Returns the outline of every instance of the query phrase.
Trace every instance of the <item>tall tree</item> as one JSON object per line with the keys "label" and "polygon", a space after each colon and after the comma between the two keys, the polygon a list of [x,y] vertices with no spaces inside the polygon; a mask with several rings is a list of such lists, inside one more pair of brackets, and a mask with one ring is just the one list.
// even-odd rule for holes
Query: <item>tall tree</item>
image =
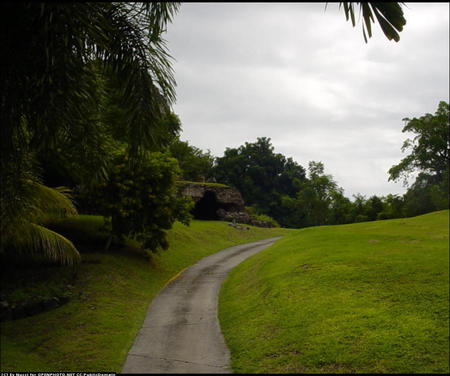
{"label": "tall tree", "polygon": [[331,224],[331,212],[333,205],[333,198],[342,196],[342,189],[338,188],[338,187],[332,176],[324,173],[324,166],[322,162],[310,161],[308,169],[308,179],[304,181],[296,196],[298,208],[305,212],[305,225],[307,226]]}
{"label": "tall tree", "polygon": [[428,113],[418,118],[404,118],[405,124],[402,132],[411,132],[415,134],[414,138],[405,140],[401,151],[409,150],[410,154],[401,160],[399,164],[392,166],[389,172],[389,180],[398,180],[402,177],[407,185],[407,178],[414,172],[419,172],[417,177],[404,196],[404,214],[408,216],[417,215],[437,210],[448,208],[449,204],[449,169],[450,143],[449,104],[441,100],[434,115]]}
{"label": "tall tree", "polygon": [[[126,136],[130,157],[138,156],[147,149],[160,144],[166,131],[163,119],[169,112],[175,97],[173,72],[170,63],[170,58],[162,36],[165,27],[178,9],[179,3],[60,3],[7,2],[0,5],[0,40],[2,63],[0,74],[0,94],[1,152],[1,212],[2,234],[18,234],[23,223],[33,223],[34,197],[39,194],[39,168],[36,164],[36,154],[71,142],[78,145],[82,154],[85,148],[95,150],[90,137],[78,137],[84,134],[91,134],[98,122],[94,119],[86,122],[86,114],[96,113],[93,109],[100,104],[98,77],[107,77],[115,82],[118,106],[125,115],[120,123],[120,133]],[[35,239],[36,250],[47,232],[41,231],[39,236],[29,236],[30,240]],[[101,164],[93,167],[101,168]]]}
{"label": "tall tree", "polygon": [[275,153],[270,138],[261,137],[254,143],[246,143],[238,148],[227,148],[224,153],[223,157],[216,158],[216,164],[214,168],[214,175],[217,181],[234,186],[241,192],[245,201],[249,206],[253,206],[263,214],[267,214],[277,219],[276,211],[279,206],[281,195],[285,194],[288,195],[298,190],[298,186],[305,177],[305,170],[295,162],[279,153]]}
{"label": "tall tree", "polygon": [[402,149],[402,153],[410,149],[410,154],[401,160],[399,164],[392,166],[389,172],[389,180],[397,180],[402,177],[406,179],[412,172],[417,171],[429,174],[435,181],[442,181],[445,171],[448,170],[450,150],[449,121],[449,104],[441,100],[434,115],[428,113],[418,118],[407,118],[403,119],[406,123],[401,132],[410,132],[415,134],[414,138],[405,140]]}
{"label": "tall tree", "polygon": [[176,139],[170,144],[169,149],[170,154],[178,161],[181,171],[181,177],[183,180],[198,181],[209,181],[212,177],[212,171],[214,163],[214,158],[211,154],[210,151],[204,152],[200,149],[192,145],[189,145],[189,141],[183,141]]}

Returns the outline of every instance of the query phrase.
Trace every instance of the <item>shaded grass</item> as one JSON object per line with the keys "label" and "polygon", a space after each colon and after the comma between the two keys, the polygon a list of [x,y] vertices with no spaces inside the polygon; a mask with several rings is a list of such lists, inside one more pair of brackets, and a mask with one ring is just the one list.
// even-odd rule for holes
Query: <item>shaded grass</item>
{"label": "shaded grass", "polygon": [[[108,371],[119,372],[137,333],[141,326],[149,303],[167,281],[183,269],[206,256],[229,246],[284,234],[290,231],[281,229],[267,229],[250,227],[248,231],[237,230],[223,222],[207,221],[193,221],[189,227],[177,223],[169,233],[170,249],[147,259],[136,253],[132,248],[114,249],[107,253],[99,252],[106,240],[106,235],[99,231],[102,225],[102,217],[85,215],[59,223],[59,227],[75,244],[82,245],[84,263],[79,265],[72,292],[72,299],[65,305],[53,310],[23,319],[1,323],[1,371]],[[61,273],[68,269],[59,267],[56,272]]]}
{"label": "shaded grass", "polygon": [[231,351],[233,368],[236,372],[249,373],[449,373],[449,297],[448,210],[412,218],[370,222],[348,225],[306,228],[282,239],[266,250],[246,260],[231,272],[221,291],[219,317],[226,341]]}

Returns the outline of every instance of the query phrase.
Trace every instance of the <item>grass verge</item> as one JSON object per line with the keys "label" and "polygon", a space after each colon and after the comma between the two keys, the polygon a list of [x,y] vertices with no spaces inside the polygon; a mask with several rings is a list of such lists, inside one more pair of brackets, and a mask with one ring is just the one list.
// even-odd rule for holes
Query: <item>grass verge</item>
{"label": "grass verge", "polygon": [[[248,231],[238,230],[229,226],[224,222],[208,221],[193,221],[189,227],[177,223],[169,233],[170,249],[147,259],[138,254],[130,247],[105,253],[99,251],[107,238],[98,231],[102,224],[102,217],[82,216],[60,223],[60,228],[77,244],[81,244],[83,263],[78,267],[77,276],[71,287],[71,299],[67,304],[56,309],[23,319],[1,322],[1,372],[47,371],[51,372],[70,371],[108,371],[119,372],[137,333],[141,326],[149,303],[163,286],[180,271],[206,256],[229,246],[285,234],[290,231],[282,229],[270,229],[250,227]],[[54,268],[54,273],[64,273],[64,268]],[[21,286],[21,292],[27,291],[25,287]],[[53,281],[58,284],[59,278]]]}
{"label": "grass verge", "polygon": [[233,370],[240,373],[449,373],[449,214],[448,210],[411,218],[361,223],[348,225],[315,227],[300,230],[280,240],[271,247],[245,261],[231,272],[220,292],[219,317],[226,341],[231,351]]}

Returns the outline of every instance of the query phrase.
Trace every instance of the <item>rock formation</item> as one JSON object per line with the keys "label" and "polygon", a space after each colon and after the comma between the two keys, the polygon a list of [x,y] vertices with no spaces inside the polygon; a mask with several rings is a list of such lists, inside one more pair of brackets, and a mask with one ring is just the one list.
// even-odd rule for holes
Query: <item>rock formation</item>
{"label": "rock formation", "polygon": [[237,223],[242,223],[262,227],[274,227],[271,223],[252,218],[245,210],[244,202],[240,193],[237,189],[222,184],[212,183],[182,182],[178,182],[179,191],[182,195],[191,197],[196,204],[192,212],[196,219],[211,220],[222,220]]}
{"label": "rock formation", "polygon": [[221,209],[226,212],[245,212],[244,202],[240,193],[237,189],[221,184],[207,183],[179,182],[179,191],[182,195],[191,197],[195,203],[195,206],[193,212],[195,218],[202,219],[220,219],[217,211]]}

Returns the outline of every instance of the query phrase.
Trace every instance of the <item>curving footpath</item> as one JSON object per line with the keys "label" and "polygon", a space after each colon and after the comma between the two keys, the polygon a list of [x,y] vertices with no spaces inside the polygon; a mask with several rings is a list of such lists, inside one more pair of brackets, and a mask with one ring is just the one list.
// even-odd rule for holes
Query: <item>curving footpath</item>
{"label": "curving footpath", "polygon": [[138,334],[125,362],[122,373],[232,373],[229,362],[230,355],[221,332],[217,316],[218,296],[221,284],[230,270],[247,258],[266,248],[281,237],[277,237],[231,247],[204,258],[183,272],[162,289],[152,302],[148,310],[143,326]]}

